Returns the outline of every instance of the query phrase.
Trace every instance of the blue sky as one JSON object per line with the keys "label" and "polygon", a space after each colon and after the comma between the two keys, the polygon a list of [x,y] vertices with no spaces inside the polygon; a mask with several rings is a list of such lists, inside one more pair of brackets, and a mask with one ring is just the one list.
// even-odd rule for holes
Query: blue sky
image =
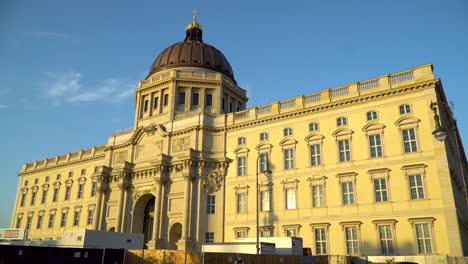
{"label": "blue sky", "polygon": [[378,1],[372,0],[332,1],[156,1],[77,1],[49,0],[35,1],[7,0],[0,2],[0,151],[0,228],[9,225],[18,182],[17,173],[25,163],[105,143],[108,136],[114,131],[132,126],[134,115],[134,90],[138,81],[145,77],[153,61],[164,48],[184,38],[184,28],[191,20],[193,8],[199,9],[198,20],[204,29],[204,40],[221,50],[231,63],[237,82],[248,91],[249,106],[260,105],[345,84],[407,69],[418,65],[434,63],[434,74],[442,79],[448,99],[455,103],[455,112],[464,142],[468,142],[468,121],[461,119],[468,111],[468,87],[465,78],[468,72],[468,2],[464,0],[432,1]]}

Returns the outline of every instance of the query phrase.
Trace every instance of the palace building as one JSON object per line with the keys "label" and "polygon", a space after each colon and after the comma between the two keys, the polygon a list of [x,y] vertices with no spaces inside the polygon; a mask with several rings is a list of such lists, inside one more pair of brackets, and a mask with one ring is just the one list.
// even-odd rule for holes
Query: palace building
{"label": "palace building", "polygon": [[222,52],[202,40],[203,30],[195,18],[187,27],[185,39],[164,49],[155,60],[145,80],[139,82],[135,91],[135,120],[131,128],[114,133],[101,145],[24,164],[19,174],[18,190],[10,227],[28,229],[30,240],[60,239],[63,230],[88,229],[137,233],[144,233],[147,248],[200,251],[203,243],[228,242],[259,236],[302,236],[304,247],[311,247],[313,255],[415,255],[426,254],[459,256],[468,255],[467,161],[458,129],[439,78],[433,77],[433,65],[423,65],[399,72],[312,93],[265,105],[247,108],[247,92],[236,83],[233,70]]}

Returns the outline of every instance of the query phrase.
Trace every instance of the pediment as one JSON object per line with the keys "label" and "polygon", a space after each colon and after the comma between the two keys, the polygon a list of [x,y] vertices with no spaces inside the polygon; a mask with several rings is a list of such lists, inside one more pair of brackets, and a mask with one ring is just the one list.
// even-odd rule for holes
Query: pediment
{"label": "pediment", "polygon": [[256,148],[257,151],[268,149],[274,148],[273,147],[273,145],[269,143],[261,143],[257,145]]}
{"label": "pediment", "polygon": [[353,134],[354,132],[355,131],[345,128],[340,128],[336,130],[332,133],[332,136],[336,137],[343,136],[348,136]]}
{"label": "pediment", "polygon": [[420,122],[420,119],[417,118],[412,116],[402,116],[404,117],[400,117],[394,124],[397,126],[399,126],[411,124],[415,124]]}
{"label": "pediment", "polygon": [[156,124],[154,123],[150,125],[145,127],[140,127],[134,131],[133,135],[131,137],[128,142],[135,145],[139,143],[144,135],[151,135],[158,134],[161,138],[166,136],[167,132],[166,127],[160,124]]}
{"label": "pediment", "polygon": [[304,138],[304,139],[306,142],[313,141],[322,141],[325,137],[322,135],[318,133],[311,133]]}
{"label": "pediment", "polygon": [[247,153],[251,150],[250,149],[244,146],[236,148],[233,152],[235,153],[233,154]]}
{"label": "pediment", "polygon": [[367,124],[362,128],[362,130],[363,132],[377,130],[383,130],[386,126],[378,122],[371,122]]}
{"label": "pediment", "polygon": [[297,140],[290,138],[286,138],[282,140],[279,143],[280,146],[289,145],[297,144],[298,142]]}

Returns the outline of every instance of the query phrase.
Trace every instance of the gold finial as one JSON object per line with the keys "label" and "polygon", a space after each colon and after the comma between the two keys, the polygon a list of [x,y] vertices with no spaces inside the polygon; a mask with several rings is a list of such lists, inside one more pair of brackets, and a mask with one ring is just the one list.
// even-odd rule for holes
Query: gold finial
{"label": "gold finial", "polygon": [[202,28],[198,22],[196,21],[197,17],[197,13],[200,12],[196,9],[195,9],[192,11],[193,15],[193,21],[186,27],[186,31],[189,30],[193,28],[197,28],[202,29]]}

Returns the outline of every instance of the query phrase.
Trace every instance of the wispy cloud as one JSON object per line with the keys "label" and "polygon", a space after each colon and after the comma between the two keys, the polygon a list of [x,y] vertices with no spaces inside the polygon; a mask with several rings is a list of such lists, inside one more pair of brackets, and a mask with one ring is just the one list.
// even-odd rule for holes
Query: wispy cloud
{"label": "wispy cloud", "polygon": [[8,105],[2,104],[0,104],[0,109],[4,109],[8,108]]}
{"label": "wispy cloud", "polygon": [[46,73],[50,78],[50,82],[47,86],[47,95],[55,100],[56,104],[62,101],[73,102],[71,103],[100,101],[117,102],[132,96],[134,92],[134,84],[131,83],[118,78],[109,78],[87,86],[82,85],[83,75],[77,72],[67,72],[65,73]]}

